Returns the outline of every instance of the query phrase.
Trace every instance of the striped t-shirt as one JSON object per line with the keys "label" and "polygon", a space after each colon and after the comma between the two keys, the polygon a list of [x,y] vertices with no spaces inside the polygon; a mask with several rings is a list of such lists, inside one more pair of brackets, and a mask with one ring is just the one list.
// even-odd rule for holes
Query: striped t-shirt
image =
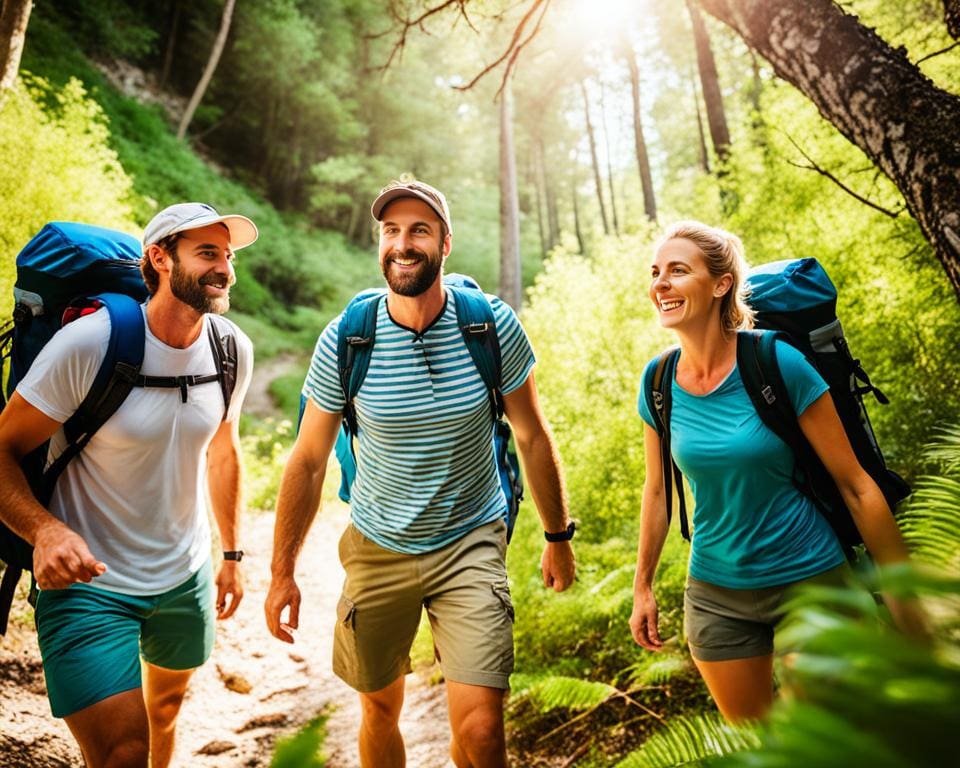
{"label": "striped t-shirt", "polygon": [[[359,432],[355,443],[358,472],[351,489],[351,518],[360,532],[381,546],[397,552],[415,554],[435,550],[460,539],[471,530],[505,515],[506,501],[498,479],[493,450],[493,421],[488,393],[465,344],[456,318],[455,297],[448,289],[446,303],[438,319],[420,334],[399,325],[390,318],[386,299],[379,302],[376,335],[368,372],[354,402]],[[330,322],[319,337],[302,392],[323,411],[340,414],[345,406],[336,363],[339,316]],[[535,360],[529,341],[512,308],[489,294],[501,347],[503,393],[510,393],[525,382]]]}

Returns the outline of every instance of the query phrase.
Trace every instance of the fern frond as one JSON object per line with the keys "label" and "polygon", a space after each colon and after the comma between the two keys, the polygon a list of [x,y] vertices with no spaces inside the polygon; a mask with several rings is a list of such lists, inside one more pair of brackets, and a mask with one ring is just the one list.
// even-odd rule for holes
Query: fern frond
{"label": "fern frond", "polygon": [[621,695],[618,689],[605,683],[563,676],[549,676],[542,679],[536,684],[527,689],[526,694],[529,699],[539,711],[546,712],[559,708],[574,710],[586,710],[597,706],[613,696]]}
{"label": "fern frond", "polygon": [[755,726],[728,724],[716,713],[692,718],[679,717],[671,719],[666,727],[652,736],[642,747],[617,764],[616,768],[669,768],[676,766],[697,765],[710,758],[756,748],[761,743]]}
{"label": "fern frond", "polygon": [[899,519],[900,526],[908,544],[919,559],[946,567],[956,566],[960,549],[960,481],[947,477],[926,477],[919,478],[915,492]]}
{"label": "fern frond", "polygon": [[661,685],[668,682],[678,674],[688,669],[689,665],[681,656],[669,656],[665,658],[660,658],[647,664],[639,665],[632,671],[629,679],[631,684],[635,686]]}
{"label": "fern frond", "polygon": [[944,425],[936,430],[935,438],[925,447],[924,454],[927,458],[943,462],[947,465],[948,470],[960,468],[960,424]]}

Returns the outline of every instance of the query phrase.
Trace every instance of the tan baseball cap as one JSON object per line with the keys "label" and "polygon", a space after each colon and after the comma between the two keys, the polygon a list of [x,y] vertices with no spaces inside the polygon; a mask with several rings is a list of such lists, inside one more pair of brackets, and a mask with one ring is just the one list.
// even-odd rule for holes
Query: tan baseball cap
{"label": "tan baseball cap", "polygon": [[371,212],[374,219],[378,221],[382,220],[383,211],[390,202],[402,198],[416,198],[427,204],[438,216],[445,225],[448,233],[452,233],[451,219],[448,206],[445,197],[440,191],[426,183],[418,181],[391,181],[387,186],[383,188],[371,206]]}

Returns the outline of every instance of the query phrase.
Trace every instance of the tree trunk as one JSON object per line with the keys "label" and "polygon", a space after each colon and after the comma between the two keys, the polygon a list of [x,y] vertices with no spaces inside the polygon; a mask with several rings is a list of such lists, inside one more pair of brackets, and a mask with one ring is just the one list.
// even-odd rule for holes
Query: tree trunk
{"label": "tree trunk", "polygon": [[711,172],[710,160],[706,142],[706,137],[700,105],[700,97],[697,88],[697,79],[695,75],[691,74],[691,83],[697,123],[698,133],[698,152],[701,166],[703,171],[708,174]]}
{"label": "tree trunk", "polygon": [[603,230],[605,235],[609,235],[610,233],[603,194],[603,188],[596,148],[595,138],[590,117],[589,100],[585,84],[582,80],[580,83],[584,105],[586,128],[588,136],[596,190],[600,211]]}
{"label": "tree trunk", "polygon": [[928,239],[960,301],[960,98],[937,87],[910,62],[904,49],[895,49],[831,0],[699,0],[705,10],[729,26],[769,61],[778,75],[794,85],[814,102],[821,114],[889,176],[905,198],[906,205]]}
{"label": "tree trunk", "polygon": [[539,165],[538,153],[534,152],[528,156],[528,178],[534,192],[534,201],[536,212],[539,238],[541,246],[541,257],[545,259],[549,250],[547,239],[547,232],[543,207],[543,195],[541,183],[542,175]]}
{"label": "tree trunk", "polygon": [[580,254],[586,256],[587,252],[580,221],[577,185],[575,177],[572,186],[572,195],[575,233],[578,244]]}
{"label": "tree trunk", "polygon": [[640,76],[635,54],[632,48],[627,43],[622,51],[627,62],[630,73],[633,107],[633,116],[635,143],[635,150],[644,203],[644,209],[647,219],[656,223],[657,211],[648,154],[642,124],[640,94]]}
{"label": "tree trunk", "polygon": [[699,10],[693,0],[686,0],[688,10],[692,25],[697,59],[708,123],[713,144],[718,159],[722,164],[729,156],[730,138],[716,66],[707,30]]}
{"label": "tree trunk", "polygon": [[501,95],[500,118],[500,298],[516,310],[519,310],[522,298],[521,287],[519,222],[519,207],[513,135],[512,108],[512,91],[508,81]]}
{"label": "tree trunk", "polygon": [[0,97],[14,85],[18,72],[24,45],[26,32],[32,7],[32,0],[3,0],[0,15]]}
{"label": "tree trunk", "polygon": [[179,125],[177,139],[183,139],[196,110],[199,105],[215,71],[226,42],[230,27],[235,4],[235,0],[225,0],[220,27],[209,58],[201,78],[194,91]]}
{"label": "tree trunk", "polygon": [[610,201],[613,229],[617,237],[620,237],[619,223],[616,203],[616,199],[612,166],[610,135],[608,129],[607,117],[605,105],[604,92],[604,88],[601,81],[600,88],[600,98],[601,120],[606,150],[607,180],[610,193]]}
{"label": "tree trunk", "polygon": [[945,21],[948,32],[953,39],[960,39],[960,0],[944,0]]}
{"label": "tree trunk", "polygon": [[559,214],[556,195],[553,187],[552,176],[548,169],[542,137],[538,137],[537,144],[538,165],[540,170],[544,193],[547,217],[549,250],[553,249],[559,241],[560,237]]}
{"label": "tree trunk", "polygon": [[164,59],[159,84],[160,89],[166,88],[170,76],[176,45],[182,6],[181,0],[174,0],[171,11],[171,21],[165,47]]}

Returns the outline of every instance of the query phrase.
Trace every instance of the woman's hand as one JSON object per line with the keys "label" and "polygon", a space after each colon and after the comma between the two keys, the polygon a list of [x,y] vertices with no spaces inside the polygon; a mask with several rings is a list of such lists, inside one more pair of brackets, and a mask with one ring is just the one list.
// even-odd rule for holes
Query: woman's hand
{"label": "woman's hand", "polygon": [[633,610],[629,622],[635,642],[650,651],[661,651],[663,644],[659,636],[658,623],[658,607],[651,588],[642,588],[635,591]]}

